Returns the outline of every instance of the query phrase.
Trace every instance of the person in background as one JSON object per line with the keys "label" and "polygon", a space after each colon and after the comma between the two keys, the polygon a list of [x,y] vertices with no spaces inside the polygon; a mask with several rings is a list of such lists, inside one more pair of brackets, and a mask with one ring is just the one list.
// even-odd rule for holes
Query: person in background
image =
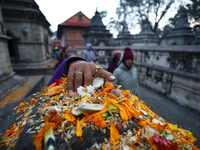
{"label": "person in background", "polygon": [[113,71],[117,68],[119,61],[121,57],[121,52],[117,50],[116,49],[113,53],[113,56],[109,63],[109,66],[108,71],[112,73],[113,73]]}
{"label": "person in background", "polygon": [[61,52],[60,63],[62,63],[67,57],[66,47],[63,47]]}
{"label": "person in background", "polygon": [[60,61],[61,51],[61,47],[60,46],[56,46],[55,48],[54,59],[58,59],[56,60]]}
{"label": "person in background", "polygon": [[95,62],[96,56],[95,58],[95,53],[94,53],[92,44],[90,43],[86,43],[86,50],[83,51],[82,58],[86,60],[88,62]]}
{"label": "person in background", "polygon": [[114,70],[113,75],[115,76],[116,80],[113,82],[111,83],[121,85],[121,87],[120,89],[128,90],[134,95],[139,96],[139,88],[137,75],[137,71],[135,67],[133,67],[134,56],[132,50],[128,47],[126,47],[124,51],[123,57],[121,62],[120,62],[118,67]]}

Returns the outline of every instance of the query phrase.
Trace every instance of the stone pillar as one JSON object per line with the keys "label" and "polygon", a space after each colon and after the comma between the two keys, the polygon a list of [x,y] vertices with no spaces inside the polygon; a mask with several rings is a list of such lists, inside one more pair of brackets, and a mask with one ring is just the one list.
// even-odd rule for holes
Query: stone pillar
{"label": "stone pillar", "polygon": [[10,59],[8,48],[8,40],[10,39],[9,37],[5,35],[5,27],[3,21],[3,19],[1,11],[1,4],[0,6],[0,79],[1,79],[13,73],[13,71]]}

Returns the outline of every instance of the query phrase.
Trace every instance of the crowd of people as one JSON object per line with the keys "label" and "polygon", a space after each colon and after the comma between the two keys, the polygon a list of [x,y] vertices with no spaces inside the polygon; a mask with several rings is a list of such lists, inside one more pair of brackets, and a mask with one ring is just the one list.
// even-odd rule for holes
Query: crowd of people
{"label": "crowd of people", "polygon": [[[65,48],[64,46],[60,52],[60,64],[56,71],[52,77],[49,83],[49,85],[62,77],[67,76],[68,78],[67,86],[70,91],[76,91],[77,87],[81,85],[91,85],[93,80],[94,75],[97,76],[103,77],[103,78],[107,79],[107,81],[121,86],[121,89],[125,89],[130,91],[133,95],[135,95],[139,96],[139,88],[137,74],[137,70],[134,66],[133,64],[134,60],[134,55],[131,49],[128,47],[125,48],[123,53],[122,60],[121,57],[121,52],[117,50],[113,51],[113,56],[109,63],[109,66],[107,70],[102,68],[101,66],[95,64],[96,58],[98,55],[97,51],[95,51],[92,45],[93,44],[87,43],[86,45],[86,49],[82,52],[82,57],[67,57],[66,50],[66,46]],[[59,55],[55,53],[54,57],[55,59]]]}

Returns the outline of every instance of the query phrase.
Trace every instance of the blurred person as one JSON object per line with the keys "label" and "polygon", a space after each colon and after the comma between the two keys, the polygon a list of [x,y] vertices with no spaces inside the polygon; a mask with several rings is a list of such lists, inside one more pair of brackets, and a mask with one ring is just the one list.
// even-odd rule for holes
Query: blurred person
{"label": "blurred person", "polygon": [[108,71],[112,73],[113,73],[113,72],[117,67],[121,57],[121,52],[119,50],[115,50],[113,53],[113,56],[109,63],[109,66]]}
{"label": "blurred person", "polygon": [[60,46],[56,46],[55,48],[54,59],[56,59],[60,62],[61,51],[61,47]]}
{"label": "blurred person", "polygon": [[69,92],[76,91],[79,86],[87,85],[92,85],[93,83],[93,78],[96,76],[98,76],[106,79],[111,82],[112,82],[116,79],[115,78],[112,73],[109,72],[103,69],[101,66],[97,65],[94,63],[87,62],[86,60],[81,57],[70,57],[66,59],[59,65],[59,66],[53,75],[51,79],[48,84],[48,86],[55,82],[56,82],[57,79],[61,79],[61,77],[66,77],[67,75],[67,87],[69,91]]}
{"label": "blurred person", "polygon": [[139,87],[138,82],[137,71],[135,67],[133,67],[134,55],[132,51],[129,47],[126,47],[124,51],[122,61],[120,62],[118,67],[114,70],[113,75],[115,76],[116,80],[113,82],[111,83],[121,85],[121,87],[120,89],[128,90],[134,95],[139,96]]}
{"label": "blurred person", "polygon": [[82,58],[83,58],[88,62],[95,62],[96,59],[95,54],[93,50],[93,47],[91,43],[86,43],[86,50],[83,51]]}
{"label": "blurred person", "polygon": [[66,47],[63,47],[61,53],[60,59],[60,63],[62,63],[67,57]]}

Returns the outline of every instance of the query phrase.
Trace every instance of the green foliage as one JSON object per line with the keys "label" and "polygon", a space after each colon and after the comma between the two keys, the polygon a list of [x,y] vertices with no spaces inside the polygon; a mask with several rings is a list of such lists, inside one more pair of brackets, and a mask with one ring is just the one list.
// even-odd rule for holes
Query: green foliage
{"label": "green foliage", "polygon": [[180,5],[177,11],[177,12],[174,17],[169,18],[170,25],[173,27],[175,25],[176,21],[180,16],[182,13],[187,13],[187,9],[182,5]]}
{"label": "green foliage", "polygon": [[195,22],[200,22],[200,0],[190,0],[191,2],[191,4],[187,4],[186,6],[187,8],[187,12],[190,18],[194,19]]}
{"label": "green foliage", "polygon": [[175,16],[169,19],[171,27],[172,26],[174,26],[178,17],[183,13],[187,13],[188,17],[189,20],[194,23],[195,22],[199,22],[200,24],[200,0],[190,0],[190,2],[184,6],[182,5],[180,5]]}

